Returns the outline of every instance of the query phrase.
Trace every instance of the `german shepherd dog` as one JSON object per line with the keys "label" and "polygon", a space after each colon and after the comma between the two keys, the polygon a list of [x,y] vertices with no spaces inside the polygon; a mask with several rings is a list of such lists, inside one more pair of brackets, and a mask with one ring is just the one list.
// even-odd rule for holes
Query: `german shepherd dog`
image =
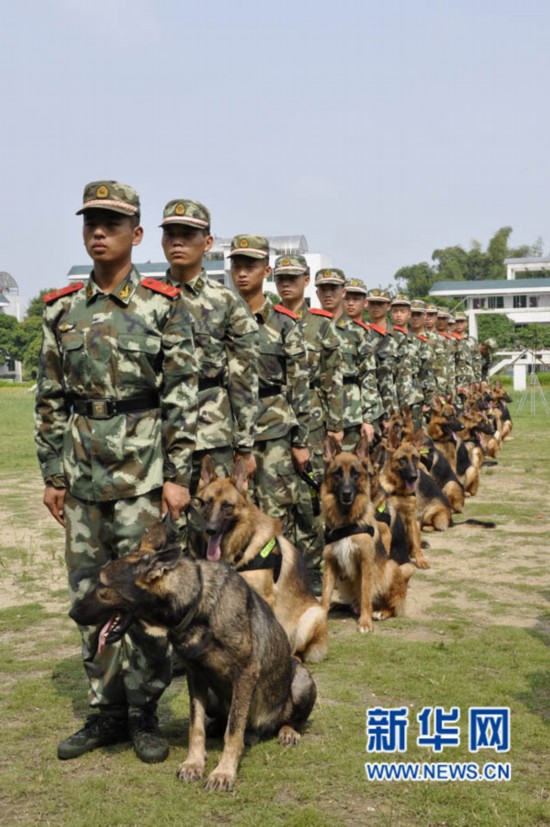
{"label": "german shepherd dog", "polygon": [[473,496],[478,493],[481,467],[484,460],[484,452],[482,444],[482,435],[490,436],[494,434],[494,429],[483,412],[466,406],[461,418],[463,428],[461,435],[461,441],[457,453],[457,473],[467,496]]}
{"label": "german shepherd dog", "polygon": [[358,631],[363,633],[373,631],[373,619],[382,620],[400,613],[404,605],[409,580],[414,570],[410,562],[401,566],[389,558],[381,539],[370,495],[368,468],[368,443],[363,439],[359,442],[354,453],[341,451],[338,442],[328,437],[324,442],[325,478],[321,488],[321,506],[326,528],[322,598],[322,606],[328,613],[335,584],[342,597],[357,605],[359,610]]}
{"label": "german shepherd dog", "polygon": [[309,662],[319,662],[325,658],[328,648],[328,633],[327,616],[311,589],[303,556],[281,533],[278,521],[267,515],[254,505],[246,494],[247,478],[244,460],[238,459],[231,478],[217,478],[210,458],[207,454],[202,462],[201,483],[195,499],[204,521],[207,538],[206,559],[212,561],[223,561],[234,567],[268,603],[289,637],[292,653]]}
{"label": "german shepherd dog", "polygon": [[463,427],[457,416],[453,405],[448,402],[442,402],[437,398],[432,401],[431,408],[431,416],[426,430],[428,435],[434,442],[437,449],[445,456],[455,473],[457,470],[456,453],[459,440],[458,434]]}
{"label": "german shepherd dog", "polygon": [[189,753],[176,775],[183,781],[194,781],[203,778],[206,760],[206,716],[226,722],[223,751],[219,762],[204,784],[208,790],[229,791],[233,788],[246,733],[250,742],[277,733],[281,743],[294,746],[299,740],[298,730],[303,727],[315,703],[316,688],[308,669],[292,657],[286,634],[265,602],[229,566],[193,560],[181,554],[178,546],[165,546],[165,528],[160,524],[145,535],[138,550],[107,565],[101,572],[95,589],[73,605],[69,615],[81,625],[104,624],[100,638],[107,644],[118,642],[133,622],[140,622],[152,631],[161,627],[186,664],[190,703]]}
{"label": "german shepherd dog", "polygon": [[465,501],[465,494],[464,487],[451,467],[446,457],[435,447],[435,443],[429,437],[425,437],[424,442],[420,450],[420,459],[429,474],[439,487],[448,500],[454,513],[462,513]]}
{"label": "german shepherd dog", "polygon": [[423,554],[421,546],[420,526],[417,514],[417,498],[416,494],[419,475],[420,452],[424,439],[424,433],[420,428],[411,439],[407,439],[400,443],[395,434],[391,433],[388,438],[386,447],[387,457],[380,474],[380,484],[387,494],[389,501],[400,514],[404,522],[409,554],[418,568],[426,569],[430,567],[430,563]]}

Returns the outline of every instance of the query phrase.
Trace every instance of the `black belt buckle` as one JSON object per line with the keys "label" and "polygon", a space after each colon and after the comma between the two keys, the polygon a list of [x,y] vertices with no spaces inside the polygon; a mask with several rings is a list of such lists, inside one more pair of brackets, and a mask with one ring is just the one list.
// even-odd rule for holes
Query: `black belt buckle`
{"label": "black belt buckle", "polygon": [[112,417],[114,412],[111,404],[111,400],[107,399],[93,399],[89,401],[91,412],[90,416],[95,419],[107,419]]}

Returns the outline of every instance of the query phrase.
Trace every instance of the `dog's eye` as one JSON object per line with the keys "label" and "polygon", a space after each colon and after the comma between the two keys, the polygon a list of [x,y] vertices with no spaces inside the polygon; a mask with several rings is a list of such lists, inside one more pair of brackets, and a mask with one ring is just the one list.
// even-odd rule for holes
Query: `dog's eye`
{"label": "dog's eye", "polygon": [[336,478],[341,478],[343,474],[343,472],[341,468],[337,468],[332,472],[332,476]]}
{"label": "dog's eye", "polygon": [[109,598],[109,592],[110,594],[108,587],[104,586],[103,587],[100,583],[97,590],[97,594],[100,600],[108,600]]}
{"label": "dog's eye", "polygon": [[350,476],[355,480],[357,480],[360,476],[360,472],[357,468],[353,467],[350,470]]}
{"label": "dog's eye", "polygon": [[221,505],[221,509],[226,513],[232,513],[234,507],[232,503],[227,501],[222,501]]}

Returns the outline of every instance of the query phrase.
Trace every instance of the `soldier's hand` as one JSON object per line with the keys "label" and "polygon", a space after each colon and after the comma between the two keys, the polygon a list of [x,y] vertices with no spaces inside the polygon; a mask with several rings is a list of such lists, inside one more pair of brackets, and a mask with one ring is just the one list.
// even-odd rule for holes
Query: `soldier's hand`
{"label": "soldier's hand", "polygon": [[166,481],[163,486],[162,495],[162,506],[161,504],[162,517],[164,518],[169,510],[173,520],[178,520],[182,511],[188,507],[190,500],[190,493],[188,488],[172,482]]}
{"label": "soldier's hand", "polygon": [[330,431],[327,431],[327,436],[332,438],[341,445],[344,437],[344,432],[342,431],[334,432]]}
{"label": "soldier's hand", "polygon": [[57,522],[63,527],[65,526],[64,515],[64,504],[66,492],[66,488],[56,488],[48,484],[45,489],[43,500],[43,502]]}
{"label": "soldier's hand", "polygon": [[244,460],[248,479],[252,479],[256,473],[257,467],[256,461],[254,455],[250,452],[245,453],[235,453],[234,458],[235,463],[239,459]]}
{"label": "soldier's hand", "polygon": [[374,426],[370,423],[363,422],[361,426],[361,436],[366,437],[369,443],[373,441],[374,437]]}
{"label": "soldier's hand", "polygon": [[309,448],[293,447],[291,449],[291,454],[294,466],[297,472],[304,472],[308,463],[309,463],[310,457]]}

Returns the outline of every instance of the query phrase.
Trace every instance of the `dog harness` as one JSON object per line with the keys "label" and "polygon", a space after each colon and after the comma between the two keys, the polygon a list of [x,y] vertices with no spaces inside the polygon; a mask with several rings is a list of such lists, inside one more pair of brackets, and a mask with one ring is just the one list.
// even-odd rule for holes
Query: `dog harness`
{"label": "dog harness", "polygon": [[236,569],[241,573],[247,571],[266,569],[273,569],[273,581],[277,582],[280,574],[282,562],[282,554],[278,538],[274,537],[263,547],[259,554],[246,564],[242,566],[238,566],[238,560],[244,556],[244,551],[235,562],[237,563]]}
{"label": "dog harness", "polygon": [[180,622],[176,626],[169,628],[168,633],[169,637],[177,637],[185,632],[187,628],[191,623],[194,618],[201,600],[203,591],[203,582],[202,573],[200,567],[197,567],[199,585],[196,596],[190,605],[186,613]]}
{"label": "dog harness", "polygon": [[369,534],[370,536],[374,536],[374,529],[372,526],[360,525],[356,523],[352,523],[330,530],[326,529],[324,535],[325,544],[330,544],[354,535],[363,534]]}

